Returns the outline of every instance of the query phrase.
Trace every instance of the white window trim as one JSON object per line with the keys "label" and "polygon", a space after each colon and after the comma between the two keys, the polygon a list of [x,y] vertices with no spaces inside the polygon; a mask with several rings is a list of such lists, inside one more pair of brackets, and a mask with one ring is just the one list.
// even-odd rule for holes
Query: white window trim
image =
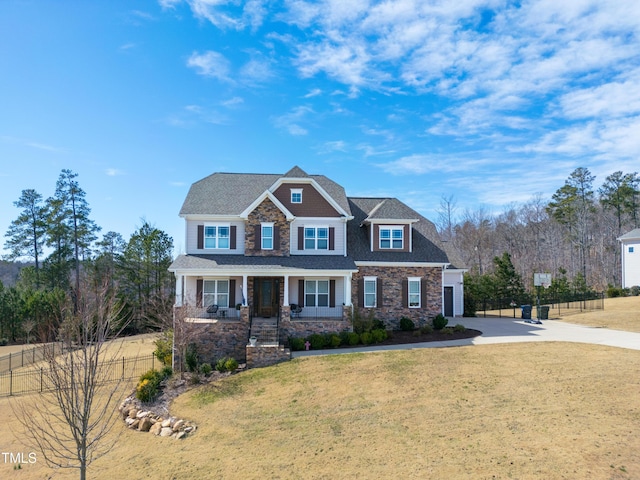
{"label": "white window trim", "polygon": [[[422,300],[422,279],[419,277],[408,277],[407,288],[407,303],[409,308],[421,308]],[[417,293],[412,294],[418,296],[418,305],[411,305],[411,283],[418,283],[418,289]]]}
{"label": "white window trim", "polygon": [[[330,278],[304,278],[304,307],[315,308],[326,308],[330,307],[331,294],[330,289],[331,289],[330,282]],[[320,294],[318,291],[318,282],[327,282],[327,293]],[[318,305],[318,301],[319,295],[327,295],[327,303],[326,307]],[[316,290],[315,293],[308,293],[307,288],[307,282],[314,282],[316,286]],[[314,306],[307,305],[307,295],[314,295],[315,297]]]}
{"label": "white window trim", "polygon": [[[208,250],[229,250],[231,246],[231,225],[228,223],[204,223],[203,240],[203,249]],[[219,247],[219,241],[220,237],[218,234],[220,227],[226,227],[229,233],[227,237],[222,237],[227,239],[228,243],[228,247]],[[207,237],[206,231],[208,227],[216,227],[216,237]],[[216,247],[207,247],[206,242],[207,238],[216,238]]]}
{"label": "white window trim", "polygon": [[[308,225],[303,227],[303,240],[304,250],[310,250],[329,251],[329,241],[330,229],[328,225]],[[326,228],[327,233],[326,240],[327,244],[326,248],[318,248],[318,230]],[[307,246],[307,242],[306,244],[307,238],[306,233],[307,229],[314,229],[314,234],[313,241],[314,239],[314,244],[313,248]],[[308,239],[311,240],[311,238]]]}
{"label": "white window trim", "polygon": [[[301,188],[292,188],[291,191],[291,197],[290,199],[292,204],[301,204],[302,202],[303,189]],[[294,194],[299,194],[300,196],[300,201],[294,201]]]}
{"label": "white window trim", "polygon": [[[264,222],[262,223],[261,224],[261,249],[264,250],[273,250],[274,248],[274,243],[275,231],[274,222]],[[270,227],[271,229],[271,236],[269,237],[265,237],[264,232],[264,228],[266,227]],[[266,238],[270,238],[271,240],[271,247],[269,248],[265,247],[264,244],[264,239]]]}
{"label": "white window trim", "polygon": [[[204,307],[208,307],[210,305],[217,305],[221,308],[229,308],[229,304],[230,292],[231,284],[229,278],[203,278],[202,297],[202,303]],[[205,286],[207,282],[214,282],[215,287],[213,292],[205,292]],[[220,282],[227,282],[227,293],[220,293],[218,286]],[[219,299],[219,295],[226,295],[227,298],[226,305],[220,304]],[[210,303],[205,301],[205,296],[211,296],[214,300]]]}
{"label": "white window trim", "polygon": [[[377,281],[377,277],[373,276],[365,276],[363,280],[363,298],[364,308],[376,308],[378,303]],[[367,295],[366,288],[367,282],[373,282],[374,287],[373,298],[373,305],[367,305]],[[371,295],[371,293],[368,294]]]}
{"label": "white window trim", "polygon": [[[404,250],[404,244],[405,230],[404,226],[390,225],[380,225],[378,228],[378,239],[379,241],[378,246],[380,250]],[[382,236],[382,230],[390,230],[390,235],[389,239],[390,245],[389,247],[383,247],[382,244],[383,239]],[[394,231],[400,231],[402,235],[400,241],[401,239],[401,247],[394,247],[393,244],[394,239],[393,234]]]}

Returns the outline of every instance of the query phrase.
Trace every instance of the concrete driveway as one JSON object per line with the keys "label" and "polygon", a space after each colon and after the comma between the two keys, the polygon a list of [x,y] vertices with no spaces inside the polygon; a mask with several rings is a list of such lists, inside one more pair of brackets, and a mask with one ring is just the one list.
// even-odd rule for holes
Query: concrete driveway
{"label": "concrete driveway", "polygon": [[603,345],[629,349],[640,350],[640,333],[636,333],[576,325],[557,320],[544,320],[542,324],[531,324],[519,319],[505,318],[482,318],[454,318],[449,320],[449,325],[461,324],[468,328],[484,332],[480,336],[469,339],[396,345],[357,347],[345,349],[340,349],[292,352],[292,358],[306,356],[373,351],[383,351],[422,348],[437,348],[458,346],[524,342],[551,341],[573,342]]}

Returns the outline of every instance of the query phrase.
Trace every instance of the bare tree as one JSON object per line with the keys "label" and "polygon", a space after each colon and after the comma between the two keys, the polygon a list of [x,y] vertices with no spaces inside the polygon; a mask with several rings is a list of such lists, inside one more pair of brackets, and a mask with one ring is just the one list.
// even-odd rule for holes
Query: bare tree
{"label": "bare tree", "polygon": [[202,309],[195,307],[185,305],[174,309],[173,324],[173,339],[174,343],[173,348],[173,363],[172,367],[175,372],[179,372],[181,376],[184,372],[185,362],[189,345],[194,342],[202,330],[201,326],[193,320],[198,318]]}
{"label": "bare tree", "polygon": [[113,447],[115,439],[107,437],[116,420],[117,402],[124,392],[121,373],[114,374],[113,361],[118,357],[119,347],[106,343],[118,335],[113,329],[117,322],[118,313],[111,290],[104,286],[92,291],[82,291],[75,305],[70,301],[63,312],[64,316],[59,334],[65,346],[65,352],[61,354],[52,350],[45,350],[45,376],[48,388],[37,396],[32,404],[21,399],[13,404],[14,410],[23,423],[28,437],[34,442],[49,466],[61,468],[77,468],[82,480],[86,479],[87,469],[92,462],[106,453]]}

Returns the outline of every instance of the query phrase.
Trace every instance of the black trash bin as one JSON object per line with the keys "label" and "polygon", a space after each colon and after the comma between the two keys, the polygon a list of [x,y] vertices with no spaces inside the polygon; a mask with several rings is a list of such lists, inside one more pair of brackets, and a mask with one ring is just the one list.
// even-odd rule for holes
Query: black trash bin
{"label": "black trash bin", "polygon": [[550,307],[548,306],[541,306],[540,309],[539,316],[538,318],[542,320],[547,320],[548,318]]}
{"label": "black trash bin", "polygon": [[530,305],[521,305],[521,312],[522,310],[521,318],[524,319],[531,319],[532,306]]}

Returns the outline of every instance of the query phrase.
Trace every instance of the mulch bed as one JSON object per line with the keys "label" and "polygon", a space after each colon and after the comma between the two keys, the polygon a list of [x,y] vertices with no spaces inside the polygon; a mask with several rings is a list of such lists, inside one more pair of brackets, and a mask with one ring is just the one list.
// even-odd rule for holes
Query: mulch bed
{"label": "mulch bed", "polygon": [[416,343],[439,341],[446,341],[473,338],[482,334],[482,332],[474,329],[467,329],[464,331],[447,334],[437,331],[426,334],[422,333],[418,330],[414,331],[395,331],[391,332],[391,337],[382,342],[375,344],[376,345],[392,345]]}

